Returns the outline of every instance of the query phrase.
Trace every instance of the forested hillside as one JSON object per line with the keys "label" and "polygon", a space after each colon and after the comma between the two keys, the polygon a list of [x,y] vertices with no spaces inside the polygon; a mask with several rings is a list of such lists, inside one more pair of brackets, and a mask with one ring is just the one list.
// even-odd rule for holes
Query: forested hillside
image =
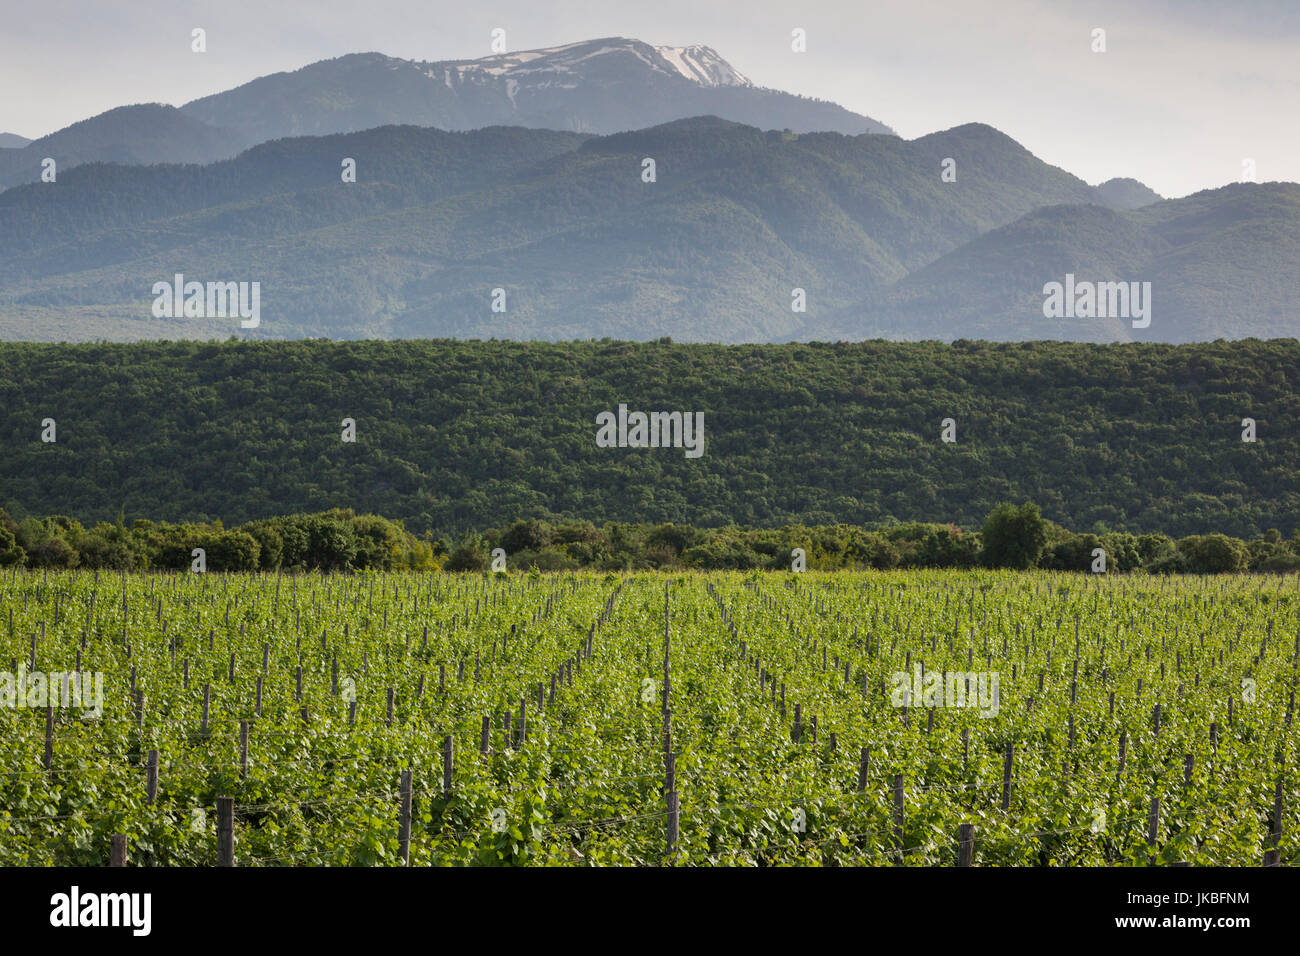
{"label": "forested hillside", "polygon": [[[240,522],[282,514],[346,507],[402,520],[410,531],[452,535],[522,519],[690,523],[699,527],[939,521],[977,528],[999,501],[1035,501],[1046,518],[1078,532],[1157,531],[1177,536],[1217,532],[1252,538],[1274,527],[1290,538],[1300,513],[1300,342],[1291,339],[1179,346],[1048,343],[888,343],[719,346],[616,342],[554,343],[416,341],[0,345],[0,504],[13,516],[63,514],[84,522],[118,519]],[[632,410],[703,413],[704,453],[692,459],[682,448],[596,447],[597,416],[624,403]],[[1242,442],[1244,418],[1255,420],[1258,442]],[[955,443],[939,440],[946,418],[954,419]],[[355,420],[355,442],[342,441],[345,417]]]}

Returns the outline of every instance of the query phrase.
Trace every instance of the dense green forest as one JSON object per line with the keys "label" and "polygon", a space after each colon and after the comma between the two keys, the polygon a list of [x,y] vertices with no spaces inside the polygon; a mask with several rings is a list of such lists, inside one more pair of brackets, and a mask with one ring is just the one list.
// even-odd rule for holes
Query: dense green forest
{"label": "dense green forest", "polygon": [[[246,522],[291,513],[348,509],[398,519],[413,533],[449,537],[522,519],[772,528],[795,524],[877,527],[920,520],[977,529],[999,501],[1035,501],[1047,519],[1079,532],[1260,535],[1272,528],[1290,539],[1300,514],[1300,341],[1282,340],[1187,345],[1032,343],[884,343],[721,346],[615,342],[551,343],[420,341],[336,343],[309,341],[49,345],[0,343],[0,503],[13,517],[65,515],[78,521]],[[691,459],[679,448],[597,448],[596,416],[623,403],[633,410],[698,412],[704,415],[705,454]],[[1242,442],[1243,418],[1255,419],[1258,441]],[[946,418],[955,420],[955,443],[939,440]],[[345,417],[355,420],[355,443],[341,441]]]}

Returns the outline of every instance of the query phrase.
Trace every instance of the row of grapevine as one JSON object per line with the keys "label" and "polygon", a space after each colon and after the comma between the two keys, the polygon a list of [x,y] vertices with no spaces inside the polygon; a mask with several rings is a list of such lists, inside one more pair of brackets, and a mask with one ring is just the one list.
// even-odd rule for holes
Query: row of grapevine
{"label": "row of grapevine", "polygon": [[[1294,695],[1300,658],[1300,590],[1294,577],[1181,579],[996,572],[651,575],[114,575],[10,571],[0,577],[0,662],[14,691],[0,713],[0,865],[97,864],[128,853],[132,865],[212,865],[229,853],[242,865],[914,864],[1101,865],[1293,863],[1300,853],[1294,794]],[[41,698],[36,678],[71,672],[103,675],[102,713]]]}

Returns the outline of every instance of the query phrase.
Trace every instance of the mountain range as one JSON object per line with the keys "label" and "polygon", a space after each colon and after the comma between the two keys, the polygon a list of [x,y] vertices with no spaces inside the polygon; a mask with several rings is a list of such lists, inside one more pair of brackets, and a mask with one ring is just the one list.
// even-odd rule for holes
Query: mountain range
{"label": "mountain range", "polygon": [[[473,60],[420,63],[362,53],[271,76],[182,106],[125,106],[0,155],[0,184],[52,153],[61,156],[57,183],[18,183],[0,194],[0,338],[46,340],[249,337],[582,339],[605,337],[733,342],[864,338],[1166,340],[1295,336],[1294,302],[1300,297],[1300,185],[1243,183],[1166,201],[1132,178],[1090,184],[1041,160],[1006,134],[979,122],[905,141],[875,121],[826,103],[756,87],[708,47],[659,47],[617,38]],[[231,317],[157,318],[151,312],[155,282],[185,280],[260,283],[261,324],[247,332]],[[1127,317],[1051,318],[1044,315],[1044,287],[1069,275],[1086,281],[1151,283],[1151,325],[1136,329]],[[340,174],[346,158],[355,161],[355,183]]]}
{"label": "mountain range", "polygon": [[892,133],[885,125],[831,103],[755,86],[708,46],[658,47],[630,38],[604,38],[549,48],[464,60],[423,62],[370,53],[352,54],[257,78],[238,87],[175,107],[155,103],[120,107],[31,142],[19,136],[0,144],[21,148],[0,155],[0,188],[39,180],[43,158],[54,157],[60,170],[95,161],[136,164],[210,162],[232,157],[249,146],[279,138],[360,131],[386,125],[413,125],[459,131],[504,125],[602,134],[646,127],[696,115],[710,114],[744,123],[799,132]]}

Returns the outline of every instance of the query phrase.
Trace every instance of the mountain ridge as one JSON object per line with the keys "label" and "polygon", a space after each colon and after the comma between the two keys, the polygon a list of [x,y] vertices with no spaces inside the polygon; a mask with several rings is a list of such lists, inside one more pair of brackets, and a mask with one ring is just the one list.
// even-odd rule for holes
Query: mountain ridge
{"label": "mountain ridge", "polygon": [[[253,337],[578,339],[603,337],[727,342],[854,338],[968,338],[976,334],[965,301],[985,304],[988,338],[1056,338],[1062,326],[1042,321],[1042,286],[1105,246],[1127,235],[1146,263],[1175,248],[1213,265],[1216,243],[1231,243],[1238,259],[1262,254],[1255,223],[1283,244],[1265,262],[1288,251],[1297,216],[1285,190],[1270,199],[1239,190],[1153,204],[1130,213],[1107,210],[1094,186],[1040,160],[1005,133],[971,123],[909,141],[890,136],[768,132],[716,117],[696,117],[603,137],[507,126],[460,132],[406,126],[272,141],[210,166],[87,166],[69,171],[53,194],[43,185],[17,187],[0,196],[0,338],[199,338],[232,333],[234,322],[156,319],[150,314],[151,286],[179,272],[199,280],[257,280],[268,319]],[[1295,280],[1253,271],[1271,287],[1263,296],[1242,291],[1231,271],[1181,279],[1218,309],[1154,328],[1178,341],[1187,327],[1211,337],[1292,334],[1285,315],[1274,313]],[[1129,337],[1121,327],[1099,323],[1078,332],[1088,340]],[[340,183],[339,156],[357,160],[358,182]],[[1049,234],[1068,221],[1082,231],[1063,245]],[[956,183],[941,180],[941,160],[958,156]],[[644,157],[657,157],[656,182],[642,181]],[[806,312],[792,309],[792,289],[805,290]],[[505,312],[490,309],[494,289],[503,290]]]}
{"label": "mountain ridge", "polygon": [[44,158],[54,158],[60,172],[91,161],[148,164],[172,162],[209,163],[234,156],[242,149],[280,138],[353,132],[389,125],[412,125],[462,130],[508,125],[600,134],[646,127],[693,115],[714,114],[749,124],[803,131],[823,130],[894,135],[886,125],[828,102],[757,86],[708,45],[654,46],[635,39],[612,37],[470,59],[424,61],[396,58],[378,52],[352,53],[265,75],[175,107],[158,103],[120,106],[69,125],[33,142],[9,133],[0,145],[14,151],[0,153],[0,190],[40,179]]}
{"label": "mountain ridge", "polygon": [[56,160],[56,174],[93,162],[114,162],[136,165],[164,163],[208,163],[232,157],[250,144],[236,132],[202,123],[166,104],[150,103],[117,107],[69,126],[21,146],[0,152],[0,188],[34,182],[40,179],[45,158]]}
{"label": "mountain ridge", "polygon": [[[1150,340],[1172,342],[1288,336],[1300,329],[1292,306],[1300,296],[1300,281],[1293,264],[1300,259],[1300,184],[1288,183],[1234,184],[1128,210],[1113,210],[1095,205],[1066,204],[1041,207],[942,256],[898,282],[883,299],[864,302],[827,319],[809,333],[828,338],[869,336],[874,331],[907,328],[915,338],[1016,340],[1051,339],[1092,342]],[[1137,329],[1126,316],[1049,319],[1043,315],[1045,282],[1063,281],[1067,273],[1089,282],[1147,282],[1152,290],[1151,326]]]}

